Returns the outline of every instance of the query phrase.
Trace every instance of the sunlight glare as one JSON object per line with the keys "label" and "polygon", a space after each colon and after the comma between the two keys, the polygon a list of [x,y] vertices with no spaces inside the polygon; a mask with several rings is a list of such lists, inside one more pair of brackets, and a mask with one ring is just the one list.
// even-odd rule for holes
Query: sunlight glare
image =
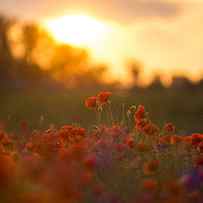
{"label": "sunlight glare", "polygon": [[51,34],[56,41],[63,43],[71,44],[71,45],[83,47],[91,47],[102,41],[105,37],[105,35],[107,31],[107,26],[103,23],[92,17],[85,15],[73,15],[67,16],[69,15],[65,16],[64,16],[53,19],[47,20],[44,24],[47,29]]}

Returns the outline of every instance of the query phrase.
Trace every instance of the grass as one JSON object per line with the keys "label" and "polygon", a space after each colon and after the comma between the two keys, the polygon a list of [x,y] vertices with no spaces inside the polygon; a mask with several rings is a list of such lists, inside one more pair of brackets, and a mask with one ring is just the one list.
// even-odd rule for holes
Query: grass
{"label": "grass", "polygon": [[[33,91],[17,93],[17,92],[5,94],[0,97],[1,101],[0,112],[0,118],[2,121],[6,121],[8,129],[15,131],[19,129],[19,123],[23,120],[27,120],[32,129],[39,128],[47,128],[50,124],[61,125],[68,123],[73,123],[78,122],[83,126],[88,126],[95,118],[95,114],[84,108],[84,100],[86,97],[95,93],[95,91],[67,90],[68,91],[58,92],[54,91],[52,92],[33,90]],[[174,91],[165,89],[163,90],[144,90],[130,93],[126,91],[115,93],[112,99],[113,103],[113,112],[119,117],[122,111],[123,105],[127,108],[134,103],[136,105],[141,104],[145,105],[147,110],[151,112],[151,116],[159,125],[172,120],[180,130],[181,133],[199,131],[203,130],[202,120],[203,122],[203,96],[201,92],[187,91]],[[43,122],[40,121],[43,115]]]}
{"label": "grass", "polygon": [[[26,122],[36,124],[36,130],[30,130],[26,124],[21,125],[21,130],[17,133],[9,133],[4,129],[0,127],[0,201],[6,203],[20,202],[25,203],[29,202],[38,203],[101,203],[149,203],[166,203],[170,202],[179,203],[203,202],[203,155],[203,134],[194,134],[182,136],[176,134],[176,127],[171,123],[164,123],[164,125],[156,125],[143,105],[136,105],[127,110],[123,109],[124,115],[118,106],[123,106],[124,98],[121,94],[112,97],[110,92],[103,92],[93,97],[84,98],[82,94],[63,95],[63,94],[44,96],[38,93],[38,97],[32,93],[33,97],[23,96],[24,100],[16,103],[22,108],[28,105],[22,115],[30,116],[33,120],[27,119]],[[73,116],[69,113],[75,113],[94,118],[91,124],[83,116],[82,120],[86,122],[87,128],[79,127],[80,122],[76,125],[71,125],[56,117],[63,112],[65,116]],[[58,123],[49,128],[42,130],[46,126],[40,126],[39,119],[33,117],[34,113],[47,112],[47,108]],[[76,97],[78,102],[82,102],[83,112],[76,108],[78,104],[73,102]],[[60,106],[58,101],[73,101],[64,106]],[[59,104],[60,112],[49,107]],[[112,112],[111,107],[115,102],[122,102],[116,104]],[[60,122],[67,124],[60,126]],[[36,108],[37,102],[40,108]],[[66,107],[66,111],[61,111]],[[40,105],[43,100],[44,104]]]}

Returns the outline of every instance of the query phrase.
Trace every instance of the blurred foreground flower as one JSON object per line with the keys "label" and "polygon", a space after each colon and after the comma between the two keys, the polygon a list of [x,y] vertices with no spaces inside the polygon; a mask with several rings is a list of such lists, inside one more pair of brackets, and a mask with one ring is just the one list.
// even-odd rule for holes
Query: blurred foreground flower
{"label": "blurred foreground flower", "polygon": [[[131,127],[124,123],[112,122],[105,124],[98,122],[98,125],[93,128],[83,128],[76,125],[65,125],[59,128],[54,126],[44,131],[40,130],[31,132],[31,129],[22,131],[21,134],[26,131],[26,136],[20,136],[8,134],[4,129],[0,129],[0,202],[5,203],[12,203],[16,202],[25,203],[128,203],[203,203],[203,134],[196,133],[191,135],[180,136],[175,134],[175,127],[170,122],[159,128],[149,117],[144,106],[141,105],[137,108],[133,107],[134,118],[132,118],[133,126]],[[113,118],[110,106],[110,100],[111,92],[102,91],[96,96],[90,97],[86,99],[85,104],[86,108],[94,109],[97,114],[101,114],[103,109],[107,114],[107,118]],[[25,122],[22,129],[27,129]]]}
{"label": "blurred foreground flower", "polygon": [[97,97],[93,96],[88,98],[85,100],[85,106],[88,108],[96,108],[97,102]]}
{"label": "blurred foreground flower", "polygon": [[107,91],[102,91],[104,92],[100,92],[97,97],[98,97],[98,101],[102,104],[103,104],[107,103],[109,99],[112,94],[111,92]]}

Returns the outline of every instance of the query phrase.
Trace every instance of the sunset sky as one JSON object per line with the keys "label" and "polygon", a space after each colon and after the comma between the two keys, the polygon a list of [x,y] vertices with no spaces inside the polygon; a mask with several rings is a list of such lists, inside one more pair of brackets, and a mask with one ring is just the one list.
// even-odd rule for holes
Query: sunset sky
{"label": "sunset sky", "polygon": [[126,77],[124,66],[129,59],[136,59],[142,62],[146,68],[146,76],[150,77],[153,72],[163,72],[166,78],[173,73],[183,73],[189,76],[194,80],[199,78],[203,72],[203,29],[202,25],[203,19],[203,0],[101,0],[33,0],[1,0],[0,5],[0,12],[9,16],[15,16],[19,18],[41,22],[51,19],[56,19],[61,16],[74,15],[80,14],[90,16],[94,18],[106,26],[107,33],[100,43],[98,42],[98,46],[90,46],[90,50],[95,58],[97,60],[105,62],[113,67],[112,70],[117,77]]}

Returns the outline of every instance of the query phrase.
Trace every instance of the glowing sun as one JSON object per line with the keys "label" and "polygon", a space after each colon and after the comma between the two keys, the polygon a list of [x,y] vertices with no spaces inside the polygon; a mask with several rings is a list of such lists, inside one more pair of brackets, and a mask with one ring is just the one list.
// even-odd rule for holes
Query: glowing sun
{"label": "glowing sun", "polygon": [[46,28],[51,34],[56,41],[73,45],[77,46],[92,47],[96,45],[104,39],[107,31],[107,27],[105,24],[98,20],[92,17],[85,15],[66,15],[68,16],[57,17],[59,18],[51,19],[47,20],[43,23]]}

